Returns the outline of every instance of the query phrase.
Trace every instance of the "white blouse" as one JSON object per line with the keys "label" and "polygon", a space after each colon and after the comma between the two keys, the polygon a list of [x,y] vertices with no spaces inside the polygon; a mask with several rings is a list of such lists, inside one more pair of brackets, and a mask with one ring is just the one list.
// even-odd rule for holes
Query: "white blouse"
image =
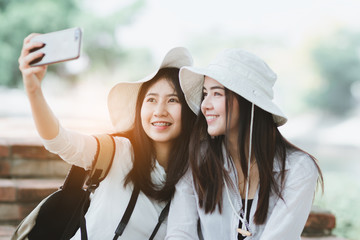
{"label": "white blouse", "polygon": [[[131,182],[124,188],[124,180],[132,166],[132,147],[128,139],[121,137],[115,137],[116,149],[113,164],[106,178],[100,184],[93,195],[92,193],[90,205],[85,217],[86,219],[87,232],[89,240],[113,239],[115,231],[125,211],[132,193],[133,185]],[[95,137],[65,130],[61,126],[58,136],[51,140],[43,140],[45,148],[54,153],[60,155],[66,162],[88,169],[91,167],[97,148]],[[159,216],[166,203],[161,203],[149,198],[141,192],[140,192],[133,212],[127,226],[119,239],[143,240],[149,238],[158,221]],[[165,180],[166,176],[165,171],[156,160],[156,165],[152,173],[153,182],[160,184]],[[166,219],[161,225],[154,239],[164,239],[166,232]],[[81,234],[79,230],[72,239],[81,239]]]}
{"label": "white blouse", "polygon": [[[291,152],[286,159],[286,172],[285,185],[283,193],[283,200],[272,193],[269,200],[269,206],[267,218],[265,223],[261,225],[256,225],[253,221],[258,199],[258,189],[251,206],[249,223],[252,236],[245,238],[247,240],[272,240],[276,239],[293,240],[299,240],[306,221],[310,212],[318,177],[318,171],[313,161],[308,155],[301,152]],[[233,211],[225,190],[223,192],[223,198],[222,215],[217,209],[212,213],[205,214],[204,210],[198,206],[198,197],[194,188],[192,176],[189,171],[180,181],[177,185],[175,194],[171,204],[168,220],[167,235],[165,239],[169,240],[178,239],[198,239],[197,228],[197,222],[200,218],[201,231],[205,240],[237,240],[237,230],[239,223],[239,219]],[[229,186],[229,191],[232,203],[238,212],[242,207],[242,203],[239,191]],[[277,161],[274,162],[274,173],[278,175],[281,169]],[[232,171],[230,176],[234,182],[237,177],[235,171]]]}

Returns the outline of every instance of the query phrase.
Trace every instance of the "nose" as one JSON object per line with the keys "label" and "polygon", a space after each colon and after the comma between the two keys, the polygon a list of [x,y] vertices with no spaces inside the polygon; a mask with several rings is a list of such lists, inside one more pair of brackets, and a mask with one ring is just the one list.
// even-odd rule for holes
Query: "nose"
{"label": "nose", "polygon": [[210,96],[205,96],[201,104],[201,108],[204,113],[204,110],[208,110],[212,108],[213,106],[211,102]]}
{"label": "nose", "polygon": [[167,116],[168,112],[166,106],[166,104],[162,102],[158,102],[160,103],[157,103],[155,108],[154,111],[154,116],[159,117]]}

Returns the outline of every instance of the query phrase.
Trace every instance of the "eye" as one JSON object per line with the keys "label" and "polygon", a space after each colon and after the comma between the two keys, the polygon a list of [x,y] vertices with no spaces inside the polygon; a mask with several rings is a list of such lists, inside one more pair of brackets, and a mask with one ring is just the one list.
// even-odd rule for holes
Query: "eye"
{"label": "eye", "polygon": [[207,95],[207,92],[203,92],[203,97],[204,99]]}
{"label": "eye", "polygon": [[156,102],[155,98],[148,98],[147,97],[146,102]]}
{"label": "eye", "polygon": [[214,96],[223,96],[223,94],[219,92],[214,92]]}
{"label": "eye", "polygon": [[169,102],[174,103],[179,103],[179,99],[174,97],[172,98],[171,99],[170,97]]}

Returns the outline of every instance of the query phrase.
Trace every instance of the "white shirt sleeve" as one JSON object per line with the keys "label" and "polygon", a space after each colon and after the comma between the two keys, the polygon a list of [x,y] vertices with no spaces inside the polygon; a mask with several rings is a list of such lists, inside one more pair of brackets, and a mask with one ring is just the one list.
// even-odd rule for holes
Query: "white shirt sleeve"
{"label": "white shirt sleeve", "polygon": [[176,186],[176,190],[173,198],[171,202],[168,218],[167,235],[165,239],[167,240],[180,239],[198,239],[197,226],[198,218],[199,218],[197,210],[197,200],[195,196],[194,191],[193,185],[192,176],[189,170],[178,183]]}
{"label": "white shirt sleeve", "polygon": [[49,140],[42,139],[44,146],[47,150],[55,154],[57,154],[65,161],[69,163],[83,168],[87,170],[91,169],[93,160],[97,150],[97,144],[96,140],[93,136],[87,135],[72,131],[66,130],[61,126],[59,126],[59,131],[58,135],[54,138]]}
{"label": "white shirt sleeve", "polygon": [[278,199],[267,220],[265,228],[261,236],[260,240],[285,239],[290,239],[297,240],[299,239],[311,209],[318,177],[318,171],[312,159],[307,155],[303,154],[299,155],[295,152],[295,156],[290,156],[295,158],[294,165],[290,167],[286,174],[285,185],[283,192],[283,199]]}

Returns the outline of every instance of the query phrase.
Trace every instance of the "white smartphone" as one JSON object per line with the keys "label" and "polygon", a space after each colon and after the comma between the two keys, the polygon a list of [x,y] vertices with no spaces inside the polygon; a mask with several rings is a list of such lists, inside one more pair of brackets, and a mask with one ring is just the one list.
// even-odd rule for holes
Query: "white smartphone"
{"label": "white smartphone", "polygon": [[31,52],[40,51],[45,54],[42,58],[38,58],[34,60],[29,64],[32,66],[37,66],[51,64],[71,60],[79,58],[82,38],[82,32],[80,28],[76,27],[54,32],[38,35],[32,38],[30,42],[41,42],[45,44],[45,46],[40,48],[35,48],[31,50]]}

